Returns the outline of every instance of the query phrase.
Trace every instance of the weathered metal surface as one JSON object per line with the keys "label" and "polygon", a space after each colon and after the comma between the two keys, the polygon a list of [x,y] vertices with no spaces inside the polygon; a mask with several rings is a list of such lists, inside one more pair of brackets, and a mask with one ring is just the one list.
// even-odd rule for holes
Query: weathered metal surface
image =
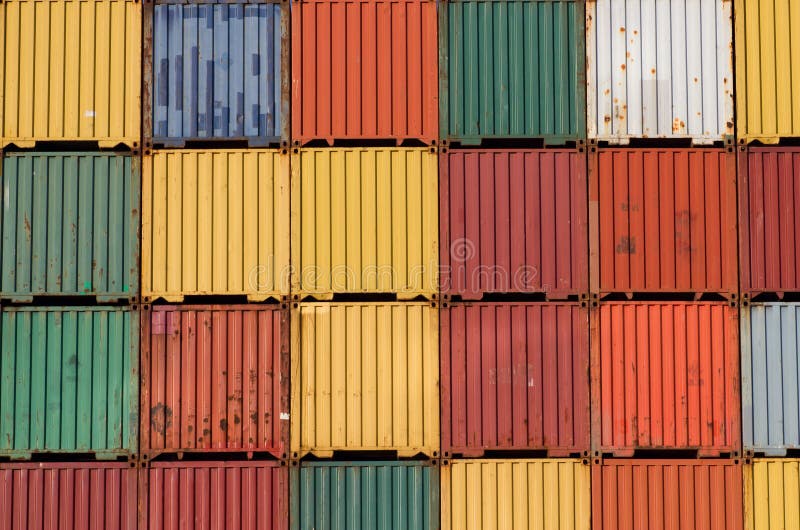
{"label": "weathered metal surface", "polygon": [[139,289],[139,217],[141,182],[138,157],[85,152],[67,153],[6,153],[3,158],[2,185],[5,198],[1,207],[2,247],[0,254],[2,265],[2,298],[18,301],[31,301],[34,295],[90,295],[101,301],[137,297]]}
{"label": "weathered metal surface", "polygon": [[400,456],[414,456],[421,453],[429,457],[437,457],[439,453],[439,361],[438,357],[439,309],[426,302],[388,303],[320,303],[293,303],[292,318],[291,449],[293,459],[311,453],[320,457],[329,457],[336,451],[364,451],[371,450],[394,451]]}
{"label": "weathered metal surface", "polygon": [[432,0],[302,0],[292,5],[292,139],[295,145],[303,145],[312,140],[326,140],[330,146],[337,140],[360,140],[393,139],[399,141],[413,139],[432,144],[436,142],[438,131],[437,31],[436,2]]}
{"label": "weathered metal surface", "polygon": [[588,455],[590,448],[589,387],[589,312],[584,303],[456,303],[442,309],[440,315],[441,423],[443,456],[481,456],[486,450],[547,450],[549,456]]}
{"label": "weathered metal surface", "polygon": [[731,0],[670,0],[655,2],[651,0],[588,0],[586,10],[588,138],[614,143],[627,143],[632,138],[690,138],[695,145],[721,141],[734,134],[732,8]]}
{"label": "weathered metal surface", "polygon": [[139,312],[126,307],[99,306],[90,307],[2,308],[0,338],[0,455],[26,459],[33,453],[94,453],[97,458],[128,456],[137,452],[139,368]]}
{"label": "weathered metal surface", "polygon": [[800,528],[800,520],[800,459],[764,459],[758,458],[744,466],[744,527],[748,530],[763,530]]}

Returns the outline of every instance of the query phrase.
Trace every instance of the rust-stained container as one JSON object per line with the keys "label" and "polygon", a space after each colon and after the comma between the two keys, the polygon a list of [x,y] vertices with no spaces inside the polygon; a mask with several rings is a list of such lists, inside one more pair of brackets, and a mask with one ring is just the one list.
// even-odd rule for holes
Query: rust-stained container
{"label": "rust-stained container", "polygon": [[593,148],[589,157],[589,201],[591,290],[600,294],[617,293],[679,292],[695,294],[718,293],[734,300],[738,292],[737,248],[736,170],[734,148],[688,149],[662,148]]}
{"label": "rust-stained container", "polygon": [[75,530],[94,529],[117,530],[137,530],[138,495],[137,490],[137,470],[130,463],[48,463],[4,464],[0,467],[0,530]]}
{"label": "rust-stained container", "polygon": [[142,293],[145,302],[161,298],[171,302],[182,302],[185,295],[245,295],[249,301],[263,301],[270,298],[276,299],[289,294],[290,217],[289,154],[277,149],[244,150],[215,149],[211,150],[157,150],[143,157],[142,218]]}
{"label": "rust-stained container", "polygon": [[739,460],[661,459],[607,459],[592,465],[592,529],[597,530],[637,530],[652,529],[675,530],[742,530],[744,521],[743,506],[743,466]]}
{"label": "rust-stained container", "polygon": [[368,303],[317,303],[294,303],[292,311],[291,364],[291,444],[292,458],[300,458],[309,453],[319,457],[331,457],[338,451],[391,451],[402,457],[421,454],[436,458],[439,454],[439,360],[438,356],[439,310],[435,303],[422,302]]}
{"label": "rust-stained container", "polygon": [[752,530],[792,529],[800,528],[800,461],[796,458],[779,458],[773,459],[757,458],[744,466],[744,503],[745,529]]}
{"label": "rust-stained container", "polygon": [[289,311],[278,305],[253,305],[236,306],[153,306],[143,313],[142,331],[141,450],[148,459],[165,452],[266,452],[278,458],[286,458],[289,432],[288,412],[289,408]]}
{"label": "rust-stained container", "polygon": [[488,150],[472,149],[442,150],[440,157],[440,281],[442,293],[477,300],[487,293],[515,293],[544,292],[552,299],[589,292],[586,155],[583,148],[574,149]]}
{"label": "rust-stained container", "polygon": [[739,455],[741,441],[738,309],[730,304],[709,302],[687,303],[601,302],[593,312],[591,336],[592,350],[592,371],[593,449],[602,453],[612,453],[617,456],[632,456],[637,450],[668,449],[695,450],[699,456]]}
{"label": "rust-stained container", "polygon": [[289,530],[289,499],[288,468],[283,462],[267,461],[233,462],[211,461],[193,462],[152,462],[139,472],[140,510],[139,530],[167,530],[181,528],[216,530],[247,529],[252,530]]}
{"label": "rust-stained container", "polygon": [[549,456],[588,455],[590,449],[589,390],[589,311],[585,302],[576,303],[463,303],[449,304],[440,311],[441,427],[442,452],[444,457],[483,455],[485,451],[510,450],[547,450]]}
{"label": "rust-stained container", "polygon": [[800,292],[800,207],[800,147],[753,147],[739,150],[739,220],[741,287],[743,298],[752,297],[764,292],[775,293],[782,297],[785,292]]}
{"label": "rust-stained container", "polygon": [[413,139],[434,145],[438,134],[438,48],[436,2],[432,0],[302,0],[292,4],[292,138],[295,145],[303,145],[312,140],[326,140],[330,145],[339,140],[360,140],[393,139],[398,142]]}

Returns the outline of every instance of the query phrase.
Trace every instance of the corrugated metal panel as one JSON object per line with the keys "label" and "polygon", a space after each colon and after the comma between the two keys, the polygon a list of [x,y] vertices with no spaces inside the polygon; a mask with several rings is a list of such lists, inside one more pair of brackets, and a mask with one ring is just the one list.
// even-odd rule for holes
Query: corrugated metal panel
{"label": "corrugated metal panel", "polygon": [[317,462],[301,463],[299,470],[293,468],[292,489],[292,530],[349,530],[355,528],[382,530],[398,529],[439,530],[439,469],[430,463],[393,461],[389,462]]}
{"label": "corrugated metal panel", "polygon": [[435,458],[439,452],[439,417],[438,308],[426,302],[402,303],[295,303],[292,318],[292,376],[291,449],[295,458],[310,452],[318,456],[331,456],[333,451],[394,450],[401,456],[413,456],[419,453]]}
{"label": "corrugated metal panel", "polygon": [[590,447],[589,426],[589,315],[584,303],[497,303],[459,304],[441,309],[441,394],[442,450],[444,455],[481,456],[485,450],[512,450],[547,449],[550,456],[567,456],[571,453],[588,453]]}
{"label": "corrugated metal panel", "polygon": [[735,154],[729,149],[649,149],[599,149],[591,154],[589,162],[590,194],[590,231],[591,287],[601,293],[618,292],[655,292],[720,293],[735,298],[738,291],[736,173]]}
{"label": "corrugated metal panel", "polygon": [[443,466],[441,473],[442,503],[442,530],[521,530],[536,529],[559,530],[590,530],[590,467],[579,460],[540,459],[536,460],[454,460]]}
{"label": "corrugated metal panel", "polygon": [[601,465],[592,465],[592,529],[597,530],[627,530],[651,528],[670,530],[743,530],[742,467],[738,460],[699,460],[619,459],[602,461]]}
{"label": "corrugated metal panel", "polygon": [[744,465],[744,507],[745,529],[750,530],[766,530],[800,528],[800,473],[800,459],[754,459],[751,465]]}
{"label": "corrugated metal panel", "polygon": [[315,139],[326,139],[330,144],[337,139],[418,139],[430,144],[435,143],[438,131],[437,27],[436,2],[432,0],[303,0],[292,7],[292,138],[297,146]]}
{"label": "corrugated metal panel", "polygon": [[582,149],[574,150],[448,150],[440,157],[440,223],[441,291],[467,299],[478,298],[488,292],[544,292],[554,299],[588,291],[588,247],[586,159]]}
{"label": "corrugated metal panel", "polygon": [[589,0],[586,8],[588,101],[588,137],[618,143],[627,143],[631,137],[662,138],[690,137],[695,144],[712,143],[734,133],[733,101],[732,8],[730,0],[670,0],[658,2],[638,0]]}
{"label": "corrugated metal panel", "polygon": [[140,490],[142,495],[139,530],[165,530],[181,528],[193,528],[209,530],[254,529],[263,530],[289,530],[288,469],[285,464],[273,461],[253,461],[249,462],[151,462],[148,467],[140,471]]}
{"label": "corrugated metal panel", "polygon": [[198,451],[266,451],[279,458],[286,458],[289,434],[289,422],[279,419],[289,412],[289,314],[280,305],[253,305],[241,306],[156,306],[142,315],[142,353],[141,444],[143,452]]}
{"label": "corrugated metal panel", "polygon": [[492,0],[456,0],[446,2],[439,11],[440,21],[440,136],[444,139],[475,144],[486,138],[543,137],[548,144],[585,138],[586,124],[584,25],[584,0],[514,0],[499,2]]}
{"label": "corrugated metal panel", "polygon": [[349,148],[345,149],[301,149],[292,158],[292,294],[329,298],[335,293],[396,293],[400,298],[433,297],[438,291],[438,200],[437,155],[425,148]]}
{"label": "corrugated metal panel", "polygon": [[30,301],[34,295],[95,295],[100,301],[136,297],[139,290],[139,212],[141,183],[139,161],[136,157],[83,152],[79,153],[7,153],[3,159],[2,185],[4,194],[1,217],[3,242],[0,257],[2,264],[2,297],[18,301]]}
{"label": "corrugated metal panel", "polygon": [[153,6],[152,45],[152,113],[146,108],[145,133],[157,144],[181,146],[188,140],[246,139],[251,146],[289,141],[289,3],[274,2],[265,4],[178,4]]}
{"label": "corrugated metal panel", "polygon": [[113,147],[120,143],[137,148],[140,137],[141,41],[142,3],[130,0],[87,1],[79,0],[45,1],[12,0],[0,3],[0,36],[4,43],[4,59],[0,56],[0,85],[3,97],[0,107],[2,128],[2,148],[12,143],[19,147],[33,147],[36,141],[97,141],[101,147]]}
{"label": "corrugated metal panel", "polygon": [[71,452],[91,452],[102,458],[135,453],[137,448],[138,392],[139,312],[120,307],[90,307],[36,308],[4,308],[2,314],[0,381],[0,454],[24,459],[32,453]]}
{"label": "corrugated metal panel", "polygon": [[800,246],[797,241],[800,236],[800,148],[768,148],[750,147],[739,152],[739,223],[741,282],[742,295],[752,296],[765,291],[782,294],[786,291],[800,291]]}
{"label": "corrugated metal panel", "polygon": [[163,298],[169,301],[182,301],[184,296],[204,294],[246,295],[250,301],[260,301],[289,294],[289,155],[276,150],[163,150],[143,158],[142,293],[145,299]]}
{"label": "corrugated metal panel", "polygon": [[724,303],[600,303],[592,337],[593,351],[592,385],[595,432],[594,449],[629,457],[636,449],[696,449],[700,455],[716,455],[721,452],[735,453],[740,450],[741,441],[738,318],[737,309]]}
{"label": "corrugated metal panel", "polygon": [[800,136],[800,4],[792,0],[735,0],[735,11],[737,134],[741,143],[748,143],[755,140],[765,143],[777,143],[780,137]]}
{"label": "corrugated metal panel", "polygon": [[767,303],[746,306],[742,308],[741,323],[741,346],[743,442],[745,450],[772,455],[785,455],[787,449],[800,449],[800,303]]}
{"label": "corrugated metal panel", "polygon": [[0,530],[80,530],[84,529],[137,530],[137,471],[127,463],[33,463],[29,464],[4,464],[0,469]]}

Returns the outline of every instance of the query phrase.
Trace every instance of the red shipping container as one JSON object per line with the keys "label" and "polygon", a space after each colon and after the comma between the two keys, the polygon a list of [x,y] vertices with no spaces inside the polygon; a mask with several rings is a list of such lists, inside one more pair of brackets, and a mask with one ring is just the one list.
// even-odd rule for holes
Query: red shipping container
{"label": "red shipping container", "polygon": [[777,293],[781,296],[788,291],[800,292],[800,147],[751,147],[741,149],[739,155],[739,203],[741,283],[742,294],[751,297],[763,292]]}
{"label": "red shipping container", "polygon": [[182,528],[195,528],[209,530],[245,529],[252,530],[288,530],[289,520],[289,504],[288,469],[282,462],[268,461],[253,462],[151,462],[148,467],[140,470],[140,490],[142,494],[142,504],[140,530],[164,530]]}
{"label": "red shipping container", "polygon": [[589,394],[589,312],[585,302],[577,303],[467,303],[445,304],[440,312],[441,420],[441,442],[444,457],[479,456],[490,450],[547,450],[549,456],[588,455],[590,447]]}
{"label": "red shipping container", "polygon": [[0,530],[76,530],[81,529],[136,530],[138,505],[137,486],[137,471],[132,463],[6,463],[0,464]]}
{"label": "red shipping container", "polygon": [[589,292],[586,158],[582,148],[574,149],[487,150],[474,149],[456,150],[443,149],[440,158],[440,229],[441,289],[443,293],[460,296],[464,299],[479,299],[486,293],[516,293],[543,292],[553,299]]}
{"label": "red shipping container", "polygon": [[741,438],[738,311],[733,303],[658,303],[604,302],[592,314],[592,385],[594,450],[619,456],[632,456],[637,449],[677,449],[696,450],[700,456],[717,456],[721,453],[739,454]]}
{"label": "red shipping container", "polygon": [[395,139],[399,142],[405,139],[418,139],[427,144],[434,144],[438,134],[438,43],[436,5],[435,0],[302,0],[292,5],[292,137],[295,145],[302,145],[312,140],[325,139],[331,146],[335,140]]}
{"label": "red shipping container", "polygon": [[589,158],[591,286],[594,293],[681,292],[698,294],[719,293],[734,298],[738,292],[736,206],[736,160],[732,148],[696,149],[669,149],[593,148]]}
{"label": "red shipping container", "polygon": [[744,524],[743,505],[743,468],[739,460],[711,460],[612,459],[592,464],[592,529],[597,530],[742,530]]}
{"label": "red shipping container", "polygon": [[141,368],[141,449],[147,459],[163,452],[222,451],[266,452],[284,459],[289,433],[289,340],[288,309],[278,305],[251,305],[193,306],[185,305],[153,306],[142,315]]}

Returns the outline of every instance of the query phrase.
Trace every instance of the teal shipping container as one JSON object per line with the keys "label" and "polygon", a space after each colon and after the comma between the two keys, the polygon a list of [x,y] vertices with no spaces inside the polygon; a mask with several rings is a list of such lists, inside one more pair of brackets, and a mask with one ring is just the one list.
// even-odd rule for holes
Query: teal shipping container
{"label": "teal shipping container", "polygon": [[27,307],[5,308],[0,316],[0,455],[18,459],[30,458],[33,453],[91,453],[98,459],[130,456],[137,450],[139,313],[136,309],[110,306],[76,307],[33,308]]}
{"label": "teal shipping container", "polygon": [[2,176],[3,198],[0,220],[2,227],[2,246],[0,252],[2,275],[1,297],[6,300],[29,302],[36,296],[93,296],[100,302],[134,298],[139,293],[139,219],[141,182],[138,157],[110,153],[90,152],[20,152],[4,154]]}
{"label": "teal shipping container", "polygon": [[303,462],[291,469],[290,517],[292,530],[342,530],[361,529],[392,530],[397,529],[434,530],[439,528],[439,467],[431,462],[398,461],[376,462]]}
{"label": "teal shipping container", "polygon": [[487,139],[542,138],[545,144],[557,144],[584,139],[586,135],[585,34],[585,4],[583,0],[450,0],[441,4],[439,11],[440,119],[440,136],[445,141],[476,145]]}

